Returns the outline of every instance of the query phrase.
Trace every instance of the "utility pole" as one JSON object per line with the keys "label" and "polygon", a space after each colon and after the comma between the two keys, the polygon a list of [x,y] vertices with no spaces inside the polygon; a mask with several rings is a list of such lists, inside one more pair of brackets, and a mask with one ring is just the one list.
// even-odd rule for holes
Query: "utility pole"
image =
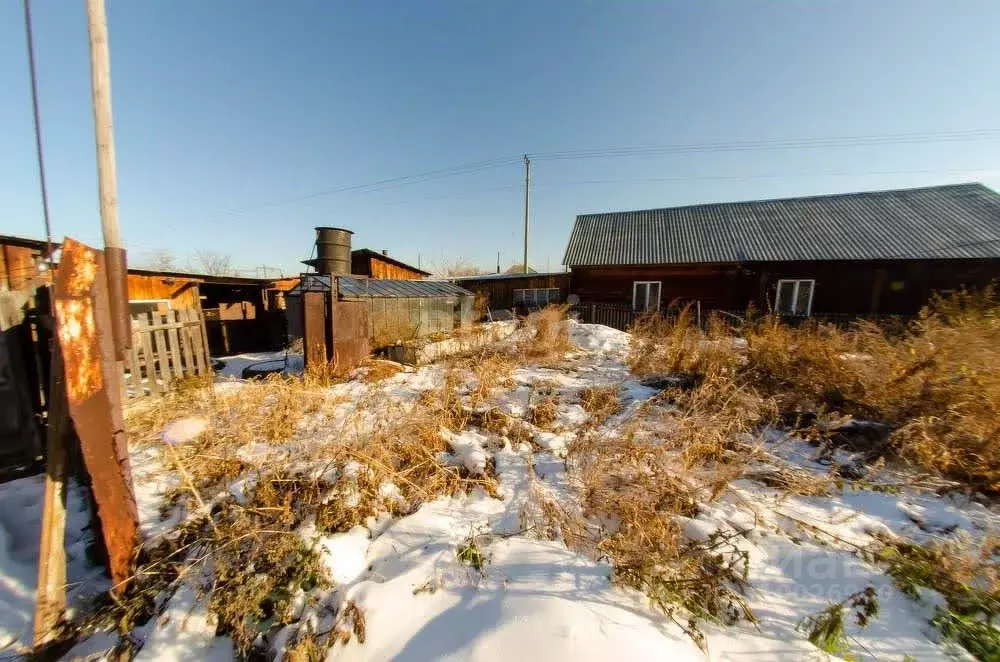
{"label": "utility pole", "polygon": [[525,189],[524,212],[524,242],[523,265],[523,274],[529,274],[528,257],[529,216],[530,177],[530,161],[527,154],[524,155],[525,173]]}
{"label": "utility pole", "polygon": [[499,250],[497,253],[496,271],[497,275],[501,273],[501,254]]}
{"label": "utility pole", "polygon": [[105,249],[106,270],[114,340],[115,358],[119,361],[123,361],[125,352],[131,341],[130,319],[127,310],[127,271],[125,251],[121,237],[118,220],[115,159],[111,102],[111,90],[106,13],[104,0],[87,0],[87,9],[91,62],[92,97],[95,126],[99,188],[100,210]]}

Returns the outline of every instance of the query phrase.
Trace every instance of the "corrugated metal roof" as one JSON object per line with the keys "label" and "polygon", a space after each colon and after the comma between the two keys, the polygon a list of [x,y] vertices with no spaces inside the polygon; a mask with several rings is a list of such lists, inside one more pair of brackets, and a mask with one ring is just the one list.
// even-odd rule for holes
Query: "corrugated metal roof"
{"label": "corrugated metal roof", "polygon": [[[344,298],[360,298],[381,297],[400,298],[411,297],[418,298],[474,296],[472,292],[445,281],[409,280],[387,280],[339,276],[338,281],[340,296]],[[300,284],[290,293],[294,295],[304,290],[328,291],[330,287],[330,275],[306,274]]]}
{"label": "corrugated metal roof", "polygon": [[940,258],[1000,258],[1000,195],[979,183],[734,203],[723,203],[637,211],[578,215],[563,262],[570,266],[814,260],[929,259]]}

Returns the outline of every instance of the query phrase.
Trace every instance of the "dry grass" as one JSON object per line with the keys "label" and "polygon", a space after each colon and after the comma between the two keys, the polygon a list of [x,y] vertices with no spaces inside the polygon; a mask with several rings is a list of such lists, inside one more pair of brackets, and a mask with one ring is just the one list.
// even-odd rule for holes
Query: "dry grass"
{"label": "dry grass", "polygon": [[642,319],[634,328],[630,365],[637,375],[688,375],[696,382],[720,379],[733,383],[734,388],[723,388],[750,400],[772,399],[785,421],[804,413],[808,419],[844,416],[882,422],[891,427],[890,446],[897,454],[923,468],[987,491],[1000,491],[1000,405],[1000,309],[991,288],[978,293],[958,293],[947,298],[936,298],[909,327],[883,327],[861,322],[848,329],[809,323],[794,328],[770,317],[756,320],[740,329],[747,343],[745,352],[732,343],[734,332],[724,320],[714,319],[706,332],[696,327],[689,310],[682,309],[668,319],[655,316]]}
{"label": "dry grass", "polygon": [[747,458],[742,447],[744,438],[775,418],[777,412],[773,401],[760,395],[757,391],[721,375],[707,376],[697,387],[689,389],[673,388],[663,394],[677,408],[665,415],[671,423],[667,445],[680,451],[680,459],[686,469],[721,464],[735,464],[741,466]]}
{"label": "dry grass", "polygon": [[[612,559],[616,580],[645,592],[657,607],[674,620],[702,647],[705,643],[694,619],[706,619],[727,622],[753,617],[742,596],[745,585],[748,559],[723,537],[714,538],[707,543],[695,543],[685,539],[677,517],[697,517],[699,502],[713,498],[712,491],[681,477],[676,457],[657,440],[640,440],[636,434],[612,439],[597,439],[591,436],[575,445],[571,452],[583,486],[585,515],[599,519],[610,519],[617,524],[611,531],[597,532],[596,551]],[[570,544],[585,549],[593,542],[585,524],[568,525],[562,522],[561,529]]]}
{"label": "dry grass", "polygon": [[475,408],[489,399],[493,392],[498,388],[508,388],[514,385],[513,372],[518,364],[508,352],[486,351],[474,356],[467,362],[470,366],[475,378],[475,384],[470,393],[471,406]]}
{"label": "dry grass", "polygon": [[362,381],[369,383],[374,383],[388,379],[404,371],[403,365],[394,361],[370,358],[364,361],[360,367],[360,373]]}
{"label": "dry grass", "polygon": [[[177,533],[144,550],[137,575],[128,594],[112,610],[122,632],[154,615],[163,603],[154,597],[182,578],[199,576],[202,568],[210,569],[211,587],[206,587],[212,611],[241,654],[250,655],[255,639],[266,627],[292,619],[288,606],[295,592],[320,590],[327,584],[316,553],[303,542],[299,529],[312,523],[322,533],[345,531],[383,513],[406,516],[426,500],[467,492],[477,486],[496,496],[496,482],[491,474],[471,476],[464,468],[442,464],[440,457],[452,450],[442,436],[442,427],[459,433],[471,418],[458,389],[463,377],[456,371],[447,371],[441,387],[423,395],[419,402],[396,410],[380,399],[362,399],[349,420],[336,423],[345,430],[358,428],[359,432],[335,436],[328,445],[314,439],[303,445],[309,426],[332,426],[338,401],[312,379],[288,380],[275,375],[230,392],[217,393],[201,384],[191,384],[166,397],[139,402],[128,411],[128,432],[133,443],[153,444],[165,424],[181,416],[202,416],[210,425],[196,439],[172,447],[161,455],[166,469],[189,477],[167,501],[171,506],[185,502],[191,515]],[[347,633],[364,638],[364,614],[343,605],[337,621],[345,626],[330,636],[318,638],[303,634],[293,652],[302,659],[315,659]],[[236,458],[234,449],[260,441],[297,444],[298,470],[264,461],[253,467]],[[242,503],[228,494],[228,486],[238,478],[249,478]],[[353,424],[354,417],[368,422],[367,426]]]}
{"label": "dry grass", "polygon": [[566,305],[550,305],[538,312],[530,314],[525,321],[525,326],[529,331],[529,335],[520,350],[526,360],[534,363],[545,362],[558,362],[574,347],[569,338],[568,331],[564,323],[568,309]]}
{"label": "dry grass", "polygon": [[708,325],[708,331],[704,332],[698,327],[690,306],[667,311],[665,315],[648,315],[640,317],[631,329],[632,341],[628,362],[633,373],[640,376],[681,375],[699,376],[710,373],[731,373],[738,362],[738,354],[731,340],[733,332],[728,323],[720,317],[713,317]]}
{"label": "dry grass", "polygon": [[597,387],[588,387],[583,389],[580,394],[581,407],[590,414],[590,422],[594,425],[599,425],[605,422],[608,418],[621,412],[622,406],[620,399],[620,387],[616,385]]}
{"label": "dry grass", "polygon": [[532,402],[529,409],[529,419],[532,424],[544,430],[553,430],[558,421],[559,409],[559,399],[557,395],[549,393],[543,395]]}

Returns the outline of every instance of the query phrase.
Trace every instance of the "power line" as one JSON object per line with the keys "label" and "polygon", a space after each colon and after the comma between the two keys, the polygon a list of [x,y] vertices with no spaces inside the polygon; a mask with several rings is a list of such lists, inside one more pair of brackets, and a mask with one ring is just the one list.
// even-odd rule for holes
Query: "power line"
{"label": "power line", "polygon": [[[913,144],[1000,139],[1000,129],[971,129],[932,132],[885,134],[730,142],[676,144],[542,152],[527,155],[534,160],[549,161],[638,157],[677,154],[855,147],[900,144]],[[266,208],[348,193],[370,193],[396,187],[424,183],[441,179],[480,172],[485,170],[523,163],[523,156],[508,156],[413,174],[311,192],[301,195],[257,203],[220,212],[224,215],[234,215],[257,209]]]}
{"label": "power line", "polygon": [[367,183],[350,185],[324,190],[287,198],[264,202],[233,209],[222,212],[228,215],[242,213],[246,211],[303,201],[316,198],[351,192],[373,192],[392,187],[408,185],[478,172],[521,162],[521,157],[506,157],[485,161],[477,162],[410,175],[396,177]]}
{"label": "power line", "polygon": [[50,261],[53,250],[50,218],[43,153],[40,117],[37,84],[37,77],[34,53],[33,36],[30,6],[30,0],[23,0],[23,5],[26,39],[29,68],[36,150],[45,233],[46,245],[45,259]]}
{"label": "power line", "polygon": [[[855,176],[862,177],[931,174],[984,173],[1000,173],[1000,168],[984,168],[982,169],[924,169],[908,170],[858,171],[783,173],[748,175],[715,175],[664,177],[639,179],[583,180],[574,181],[533,183],[533,187],[548,187],[617,184],[667,183],[682,183],[694,181],[748,181],[762,179],[772,179]],[[508,189],[520,188],[516,185],[509,185]]]}
{"label": "power line", "polygon": [[774,150],[848,147],[895,144],[917,144],[933,142],[947,142],[996,139],[1000,138],[1000,129],[977,129],[973,130],[854,136],[733,142],[624,147],[537,153],[531,156],[538,160],[558,160],[663,155],[668,154]]}
{"label": "power line", "polygon": [[[615,184],[681,183],[695,181],[749,181],[763,179],[769,179],[856,176],[860,177],[881,176],[918,175],[924,174],[993,173],[1000,174],[1000,167],[994,168],[921,169],[905,170],[809,172],[787,173],[773,173],[749,175],[701,175],[632,179],[603,179],[548,182],[533,179],[531,188]],[[407,197],[380,202],[380,206],[388,207],[423,202],[465,197],[494,192],[509,191],[523,191],[524,184],[522,183],[460,191],[436,195],[416,197]]]}

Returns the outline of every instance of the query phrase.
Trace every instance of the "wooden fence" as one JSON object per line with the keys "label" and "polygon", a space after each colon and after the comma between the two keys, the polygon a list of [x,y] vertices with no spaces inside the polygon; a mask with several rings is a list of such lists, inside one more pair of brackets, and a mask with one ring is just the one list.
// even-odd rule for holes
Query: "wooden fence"
{"label": "wooden fence", "polygon": [[579,304],[570,308],[570,314],[576,317],[579,321],[584,323],[605,325],[620,330],[628,330],[635,321],[638,313],[630,307],[626,306],[610,304]]}
{"label": "wooden fence", "polygon": [[170,389],[172,382],[188,377],[210,374],[211,366],[203,317],[199,311],[193,309],[167,310],[163,313],[144,313],[132,317],[133,341],[125,363],[124,389],[127,399],[162,393]]}
{"label": "wooden fence", "polygon": [[[781,316],[781,322],[790,326],[799,326],[811,324],[828,324],[843,328],[848,328],[860,321],[867,321],[876,323],[886,331],[892,333],[900,332],[916,318],[914,316],[849,314],[845,313],[819,313],[808,316]],[[627,332],[641,314],[626,305],[599,303],[582,303],[570,308],[569,313],[579,321],[585,323],[601,324]],[[757,313],[751,314],[746,310],[705,310],[692,305],[690,312],[692,322],[705,328],[713,316],[718,316],[736,328],[765,319],[773,319],[774,315]],[[668,319],[675,319],[678,315],[681,309],[673,307],[665,310],[661,310],[660,314]]]}

